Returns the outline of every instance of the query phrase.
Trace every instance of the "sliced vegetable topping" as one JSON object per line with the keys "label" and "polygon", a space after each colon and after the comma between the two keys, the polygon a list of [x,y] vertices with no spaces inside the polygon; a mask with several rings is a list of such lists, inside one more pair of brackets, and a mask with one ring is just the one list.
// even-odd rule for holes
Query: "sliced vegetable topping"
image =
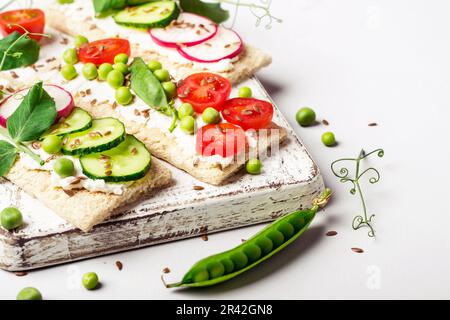
{"label": "sliced vegetable topping", "polygon": [[112,118],[104,118],[100,119],[92,120],[92,126],[87,130],[67,135],[63,140],[63,144],[62,153],[68,155],[82,155],[105,151],[115,147],[125,140],[125,127],[119,120]]}
{"label": "sliced vegetable topping", "polygon": [[[21,34],[24,34],[24,29],[31,33],[37,33],[42,34],[44,30],[45,22],[45,16],[43,11],[39,9],[22,9],[18,10],[7,11],[0,13],[0,31],[4,37],[16,31]],[[29,35],[29,37],[38,41],[43,37],[38,35]]]}
{"label": "sliced vegetable topping", "polygon": [[[69,92],[62,88],[58,86],[54,85],[43,85],[43,87],[49,95],[53,98],[58,115],[59,118],[66,117],[71,113],[74,106],[74,101],[72,96]],[[0,126],[6,127],[7,120],[14,112],[19,106],[22,102],[24,97],[29,93],[30,87],[19,91],[5,99],[0,105]]]}
{"label": "sliced vegetable topping", "polygon": [[208,107],[212,107],[219,111],[221,110],[223,104],[230,94],[231,90],[231,85],[230,81],[216,74],[208,73],[196,73],[186,78],[178,88],[178,96],[183,102],[191,104],[197,113],[201,113]]}
{"label": "sliced vegetable topping", "polygon": [[114,17],[115,22],[121,25],[138,28],[154,28],[167,26],[170,22],[178,17],[180,11],[177,5],[174,1],[155,1],[157,2],[152,2],[138,6],[132,7],[128,7],[117,13]]}
{"label": "sliced vegetable topping", "polygon": [[218,124],[211,124],[203,127],[198,130],[196,140],[196,151],[200,154],[205,157],[216,155],[227,157],[233,156],[244,150],[246,145],[246,137],[244,132],[241,128],[230,123],[220,123]]}
{"label": "sliced vegetable topping", "polygon": [[184,57],[195,62],[208,63],[217,62],[224,59],[231,59],[239,55],[243,49],[243,43],[240,37],[235,31],[221,27],[220,26],[215,36],[199,44],[192,46],[180,46],[177,51]]}
{"label": "sliced vegetable topping", "polygon": [[245,130],[252,129],[260,129],[268,127],[272,121],[274,110],[273,105],[269,102],[252,98],[234,98],[226,101],[223,106],[222,113],[225,120],[231,123],[237,124]]}
{"label": "sliced vegetable topping", "polygon": [[79,49],[78,56],[79,54],[79,60],[83,63],[92,63],[98,66],[103,63],[107,63],[114,64],[114,59],[118,54],[123,53],[129,56],[130,54],[130,45],[129,41],[125,39],[115,38],[108,38],[87,43],[83,44]]}
{"label": "sliced vegetable topping", "polygon": [[92,126],[92,118],[89,113],[80,108],[75,108],[71,114],[65,119],[61,118],[61,121],[54,125],[42,135],[41,140],[47,136],[53,135],[62,136],[67,134],[79,132],[84,131],[88,129]]}
{"label": "sliced vegetable topping", "polygon": [[213,21],[198,15],[190,13],[181,13],[177,20],[173,20],[170,25],[164,28],[160,28],[150,29],[149,32],[154,42],[162,46],[177,48],[179,45],[190,46],[199,44],[213,37],[217,33],[218,27]]}
{"label": "sliced vegetable topping", "polygon": [[110,150],[104,152],[86,155],[80,157],[80,162],[83,169],[83,173],[91,179],[101,179],[107,182],[115,182],[132,181],[137,180],[145,176],[151,167],[151,155],[143,143],[131,135],[127,135],[125,141],[116,147]]}

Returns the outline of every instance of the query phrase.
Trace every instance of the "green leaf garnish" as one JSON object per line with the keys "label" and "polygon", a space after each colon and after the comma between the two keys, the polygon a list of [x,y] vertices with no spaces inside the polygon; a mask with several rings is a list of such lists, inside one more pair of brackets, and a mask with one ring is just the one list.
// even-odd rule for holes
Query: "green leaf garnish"
{"label": "green leaf garnish", "polygon": [[142,59],[138,57],[134,59],[130,69],[131,71],[131,79],[130,77],[131,88],[136,94],[141,99],[149,106],[154,109],[168,116],[172,116],[172,112],[163,88],[159,80],[154,75],[152,71],[150,70]]}
{"label": "green leaf garnish", "polygon": [[180,7],[186,12],[194,13],[208,18],[217,23],[221,23],[229,19],[229,12],[221,7],[220,2],[216,3],[207,3],[200,0],[179,0]]}
{"label": "green leaf garnish", "polygon": [[17,32],[14,32],[6,37],[0,40],[0,55],[1,59],[0,66],[0,71],[9,70],[34,64],[38,60],[39,56],[40,48],[39,44],[34,40],[29,37],[27,33],[22,35]]}
{"label": "green leaf garnish", "polygon": [[39,82],[32,87],[24,98],[19,106],[11,116],[7,119],[7,126],[10,137],[17,142],[24,142],[36,140],[53,124],[57,116],[57,113],[54,100],[43,88],[42,82]]}
{"label": "green leaf garnish", "polygon": [[17,157],[17,149],[11,144],[3,140],[0,140],[0,176],[3,176],[7,174],[13,165]]}

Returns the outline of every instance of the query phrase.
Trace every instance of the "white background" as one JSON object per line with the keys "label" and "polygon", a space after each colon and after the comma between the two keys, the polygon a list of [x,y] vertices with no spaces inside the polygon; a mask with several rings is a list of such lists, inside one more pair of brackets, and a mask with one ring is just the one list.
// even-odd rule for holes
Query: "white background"
{"label": "white background", "polygon": [[[273,65],[259,73],[260,78],[320,166],[326,182],[335,192],[333,201],[318,217],[302,238],[267,262],[234,280],[219,286],[201,290],[167,290],[158,279],[164,266],[171,269],[170,280],[176,280],[191,264],[208,255],[232,247],[262,228],[257,226],[210,235],[208,242],[198,238],[190,239],[32,272],[22,278],[0,270],[0,298],[14,299],[17,292],[24,286],[38,287],[46,299],[152,299],[276,299],[347,298],[367,299],[412,298],[450,298],[450,212],[448,208],[450,153],[449,149],[450,97],[450,3],[445,0],[273,0],[272,13],[284,19],[282,24],[274,24],[271,30],[253,26],[254,18],[245,8],[240,11],[236,27],[246,41],[270,52],[273,56]],[[368,161],[381,171],[382,179],[377,185],[364,185],[369,211],[375,214],[376,239],[369,238],[365,230],[353,231],[351,225],[352,217],[361,210],[359,200],[348,192],[350,186],[342,184],[331,174],[330,163],[340,157],[356,156],[362,147],[368,150],[382,146],[386,153],[384,158]],[[330,126],[319,125],[309,128],[300,128],[295,121],[295,112],[301,106],[310,106],[316,110],[319,119],[328,119]],[[82,274],[94,270],[101,278],[102,288],[89,293],[79,285]],[[333,130],[340,144],[333,148],[324,147],[319,140],[325,130]],[[336,230],[339,234],[333,238],[324,236],[328,230]],[[363,254],[352,253],[351,246],[365,249]],[[115,266],[118,259],[125,267],[119,272]],[[378,127],[367,127],[369,122],[378,122]]]}

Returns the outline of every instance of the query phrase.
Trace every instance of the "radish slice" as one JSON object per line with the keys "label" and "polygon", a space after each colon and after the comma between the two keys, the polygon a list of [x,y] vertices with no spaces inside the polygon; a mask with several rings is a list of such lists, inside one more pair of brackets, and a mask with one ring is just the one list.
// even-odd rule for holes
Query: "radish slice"
{"label": "radish slice", "polygon": [[[54,99],[56,108],[58,113],[58,118],[64,118],[70,115],[74,106],[74,101],[72,96],[69,92],[62,88],[56,85],[49,84],[44,86],[44,88],[49,95]],[[24,96],[29,92],[29,88],[18,91],[10,96],[3,100],[0,104],[0,125],[6,128],[7,120],[15,111],[19,106],[22,101]]]}
{"label": "radish slice", "polygon": [[216,35],[212,38],[200,44],[188,47],[180,46],[177,51],[184,57],[195,62],[208,63],[217,62],[224,59],[230,59],[236,57],[243,49],[243,43],[239,35],[234,31],[220,27]]}
{"label": "radish slice", "polygon": [[191,46],[199,44],[215,36],[217,32],[218,28],[217,24],[207,18],[191,13],[181,13],[177,20],[172,21],[170,25],[164,28],[157,28],[149,29],[149,32],[154,42],[161,46],[177,48],[181,44],[185,46]]}

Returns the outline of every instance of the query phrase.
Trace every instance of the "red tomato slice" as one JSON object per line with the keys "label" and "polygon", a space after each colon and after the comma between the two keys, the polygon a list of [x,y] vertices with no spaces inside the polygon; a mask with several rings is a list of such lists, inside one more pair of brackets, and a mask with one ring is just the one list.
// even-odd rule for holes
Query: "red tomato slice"
{"label": "red tomato slice", "polygon": [[252,98],[234,98],[226,101],[223,106],[222,113],[224,119],[229,122],[241,126],[244,130],[253,129],[260,129],[268,127],[272,121],[274,110],[273,105],[269,102]]}
{"label": "red tomato slice", "polygon": [[113,64],[115,56],[121,53],[126,53],[124,54],[130,55],[130,45],[129,41],[125,39],[115,38],[109,38],[95,41],[82,45],[79,50],[79,58],[82,63],[93,63],[98,66],[104,63],[109,63]]}
{"label": "red tomato slice", "polygon": [[[31,33],[43,33],[45,25],[45,15],[43,11],[39,9],[22,9],[18,10],[7,11],[0,13],[0,31],[4,37],[16,31],[23,35],[24,31],[19,25]],[[37,41],[39,41],[43,36],[33,35],[29,36]]]}
{"label": "red tomato slice", "polygon": [[231,90],[231,85],[230,81],[216,74],[210,73],[197,73],[187,77],[187,78],[183,80],[177,91],[179,97],[183,102],[192,104],[192,105],[197,113],[201,113],[208,107],[212,107],[220,111],[223,104],[230,94]]}
{"label": "red tomato slice", "polygon": [[246,143],[246,138],[245,133],[241,128],[230,123],[221,123],[219,124],[211,124],[203,127],[198,130],[196,140],[196,151],[203,156],[207,157],[208,156],[219,155],[223,157],[228,157],[233,156],[245,149]]}

